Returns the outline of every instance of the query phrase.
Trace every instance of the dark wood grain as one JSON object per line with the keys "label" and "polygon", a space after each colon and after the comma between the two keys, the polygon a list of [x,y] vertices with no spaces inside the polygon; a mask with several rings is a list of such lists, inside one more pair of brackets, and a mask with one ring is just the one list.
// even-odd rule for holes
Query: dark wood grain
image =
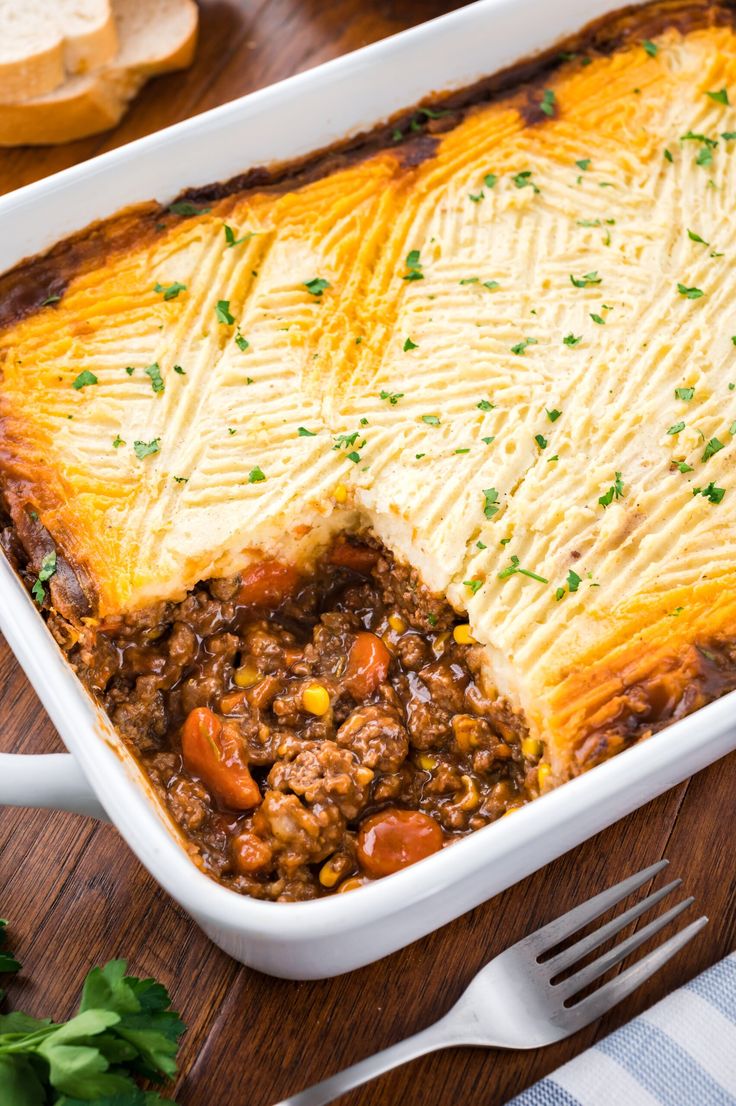
{"label": "dark wood grain", "polygon": [[[373,966],[334,980],[300,984],[274,980],[238,966],[212,946],[139,865],[113,829],[69,815],[9,810],[0,813],[0,914],[12,918],[13,943],[26,969],[9,987],[11,1002],[33,1013],[65,1017],[73,1010],[83,978],[90,965],[123,955],[137,974],[153,974],[166,983],[189,1028],[182,1050],[182,1076],[174,1092],[183,1106],[265,1106],[425,1025],[448,1008],[478,968],[507,945],[594,892],[665,855],[712,921],[706,931],[646,986],[602,1022],[555,1047],[526,1054],[457,1050],[421,1060],[342,1100],[350,1106],[393,1106],[397,1102],[435,1106],[469,1102],[497,1106],[733,948],[736,943],[736,887],[732,835],[736,790],[736,756],[731,756],[665,795],[500,896],[429,937]],[[191,70],[150,82],[115,132],[55,149],[5,151],[0,154],[0,192],[7,191],[459,5],[440,1],[382,2],[299,0],[203,0],[200,49]],[[28,683],[3,643],[0,647],[0,748],[21,752],[56,751],[61,745]]]}

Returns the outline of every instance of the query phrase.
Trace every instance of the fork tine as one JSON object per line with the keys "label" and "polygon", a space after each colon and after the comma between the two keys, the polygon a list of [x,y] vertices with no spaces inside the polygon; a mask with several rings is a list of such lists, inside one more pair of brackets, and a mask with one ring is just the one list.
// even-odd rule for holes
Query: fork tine
{"label": "fork tine", "polygon": [[573,934],[632,893],[665,868],[669,862],[665,858],[657,863],[624,880],[587,901],[539,929],[519,943],[519,945],[533,948],[539,955]]}
{"label": "fork tine", "polygon": [[623,960],[633,951],[666,926],[693,903],[694,897],[689,897],[666,912],[596,959],[569,978],[556,986],[556,991],[564,998],[572,997],[616,964]]}
{"label": "fork tine", "polygon": [[671,892],[682,884],[682,880],[678,878],[650,895],[592,933],[544,963],[544,968],[549,971],[550,979],[577,962],[644,913],[651,909]]}
{"label": "fork tine", "polygon": [[686,927],[625,971],[579,1003],[569,1008],[563,1008],[557,1020],[568,1026],[571,1031],[584,1027],[601,1016],[624,999],[655,973],[674,955],[682,948],[708,923],[707,916],[702,916]]}

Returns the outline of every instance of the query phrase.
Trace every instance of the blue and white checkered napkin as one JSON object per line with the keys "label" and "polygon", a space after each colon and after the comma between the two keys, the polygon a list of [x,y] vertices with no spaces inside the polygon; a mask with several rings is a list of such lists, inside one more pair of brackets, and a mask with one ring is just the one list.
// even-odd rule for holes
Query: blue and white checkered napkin
{"label": "blue and white checkered napkin", "polygon": [[736,951],[717,964],[514,1099],[507,1106],[736,1106]]}

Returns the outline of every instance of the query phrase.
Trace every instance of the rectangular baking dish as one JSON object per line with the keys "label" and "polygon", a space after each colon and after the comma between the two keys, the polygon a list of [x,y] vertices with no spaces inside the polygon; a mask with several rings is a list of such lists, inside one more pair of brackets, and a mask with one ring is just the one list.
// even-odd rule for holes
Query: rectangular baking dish
{"label": "rectangular baking dish", "polygon": [[[736,691],[577,779],[409,869],[349,894],[306,903],[278,904],[242,897],[209,879],[194,866],[131,756],[67,664],[8,562],[0,559],[0,627],[73,756],[23,757],[0,753],[0,803],[71,809],[111,819],[143,864],[221,948],[237,959],[270,974],[295,979],[319,978],[352,970],[396,950],[486,900],[719,757],[736,747]],[[265,89],[0,198],[0,272],[68,234],[131,203],[153,198],[166,202],[184,188],[224,180],[251,167],[294,159],[365,129],[437,91],[465,86],[541,49],[620,6],[620,0],[481,0],[477,3]]]}

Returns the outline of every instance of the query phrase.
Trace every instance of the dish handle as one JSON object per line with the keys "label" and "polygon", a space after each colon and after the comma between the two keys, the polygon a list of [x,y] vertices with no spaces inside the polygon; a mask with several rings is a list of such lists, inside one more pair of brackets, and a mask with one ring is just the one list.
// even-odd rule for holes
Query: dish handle
{"label": "dish handle", "polygon": [[24,755],[0,753],[0,805],[24,807],[38,807],[72,812],[107,821],[107,816],[83,772],[71,754]]}

